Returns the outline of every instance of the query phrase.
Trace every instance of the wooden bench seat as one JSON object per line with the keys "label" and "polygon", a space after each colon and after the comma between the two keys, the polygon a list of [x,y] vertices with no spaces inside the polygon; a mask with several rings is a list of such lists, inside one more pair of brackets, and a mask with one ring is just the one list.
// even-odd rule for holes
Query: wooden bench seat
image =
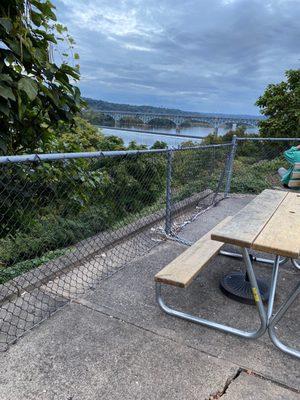
{"label": "wooden bench seat", "polygon": [[211,235],[215,229],[219,228],[228,223],[231,217],[227,217],[220,223],[207,233],[195,243],[155,275],[155,281],[159,283],[167,284],[183,288],[187,287],[192,283],[193,279],[197,276],[201,269],[205,267],[213,257],[217,255],[224,243],[216,241],[211,239]]}

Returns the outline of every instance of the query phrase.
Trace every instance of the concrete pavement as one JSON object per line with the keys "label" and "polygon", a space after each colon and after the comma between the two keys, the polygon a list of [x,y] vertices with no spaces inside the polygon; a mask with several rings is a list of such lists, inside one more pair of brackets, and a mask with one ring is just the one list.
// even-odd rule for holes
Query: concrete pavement
{"label": "concrete pavement", "polygon": [[[147,399],[190,399],[261,400],[300,399],[300,362],[277,350],[271,343],[267,335],[256,341],[247,341],[173,318],[162,313],[155,303],[153,278],[155,273],[187,247],[171,240],[156,247],[144,257],[133,261],[125,268],[59,311],[51,318],[27,334],[6,352],[1,354],[0,400],[38,400]],[[223,296],[218,287],[219,278],[229,270],[242,268],[242,264],[238,261],[218,256],[188,289],[165,288],[164,293],[170,304],[198,315],[244,328],[253,328],[258,321],[254,307],[237,303]],[[192,223],[187,225],[180,234],[183,238],[193,241],[209,230],[226,216],[236,212],[251,200],[251,196],[239,196],[225,200]],[[292,345],[300,344],[298,336],[300,325],[299,300],[277,330],[284,340]],[[274,306],[278,306],[299,275],[289,264],[280,269],[280,289]],[[256,265],[258,275],[269,278],[272,273],[269,266]]]}

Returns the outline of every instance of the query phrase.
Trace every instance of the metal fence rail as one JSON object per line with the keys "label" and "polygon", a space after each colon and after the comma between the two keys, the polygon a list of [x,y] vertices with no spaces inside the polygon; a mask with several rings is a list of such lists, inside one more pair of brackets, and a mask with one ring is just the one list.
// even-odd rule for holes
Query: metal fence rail
{"label": "metal fence rail", "polygon": [[166,234],[175,235],[184,223],[223,197],[226,183],[225,175],[232,160],[231,144],[173,149],[59,154],[43,154],[0,157],[0,306],[0,346],[4,349],[25,332],[90,287],[131,263],[134,258],[143,254],[162,240]]}
{"label": "metal fence rail", "polygon": [[[176,152],[181,152],[187,149],[183,148],[173,148],[171,149],[130,150],[110,151],[82,152],[70,153],[59,153],[37,154],[31,154],[8,156],[0,156],[0,164],[19,163],[29,162],[50,161],[77,159],[107,158],[138,155],[145,154],[152,154],[159,153],[157,154],[168,153],[169,151]],[[226,144],[218,144],[191,146],[188,147],[189,150],[203,150],[208,149],[229,147],[231,145],[228,143]]]}

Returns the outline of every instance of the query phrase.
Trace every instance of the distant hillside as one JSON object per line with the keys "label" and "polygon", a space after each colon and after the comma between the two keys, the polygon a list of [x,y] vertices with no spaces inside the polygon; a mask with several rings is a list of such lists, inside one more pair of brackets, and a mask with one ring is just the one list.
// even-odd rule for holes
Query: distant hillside
{"label": "distant hillside", "polygon": [[117,111],[140,112],[150,113],[171,114],[179,114],[177,113],[186,114],[192,114],[178,109],[173,109],[157,107],[143,105],[141,106],[125,104],[114,103],[108,102],[101,100],[97,100],[89,98],[83,98],[89,105],[93,110],[98,111],[108,110],[113,111]]}
{"label": "distant hillside", "polygon": [[[160,107],[156,107],[144,105],[141,106],[125,104],[121,104],[103,101],[104,100],[97,100],[89,98],[85,98],[85,100],[89,106],[92,110],[100,112],[105,110],[116,111],[122,111],[146,113],[173,114],[197,115],[198,114],[210,116],[236,116],[232,114],[209,113],[193,112],[183,111],[179,109],[166,108]],[[258,117],[251,115],[238,115],[241,117]],[[262,119],[265,117],[261,117]]]}

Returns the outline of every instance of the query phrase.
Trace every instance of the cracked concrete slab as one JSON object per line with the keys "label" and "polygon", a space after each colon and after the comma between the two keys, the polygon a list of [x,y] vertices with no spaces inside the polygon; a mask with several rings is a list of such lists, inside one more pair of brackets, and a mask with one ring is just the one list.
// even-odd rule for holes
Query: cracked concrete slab
{"label": "cracked concrete slab", "polygon": [[242,372],[236,379],[232,381],[226,390],[226,392],[218,398],[222,400],[242,400],[240,399],[249,400],[299,400],[300,394],[290,390],[275,383],[271,381],[266,380],[254,375],[250,375],[244,372]]}
{"label": "cracked concrete slab", "polygon": [[[129,268],[117,274],[94,291],[89,293],[84,300],[89,302],[91,307],[99,306],[102,311],[110,315],[116,315],[121,318],[151,330],[158,334],[207,352],[225,360],[229,360],[246,369],[251,369],[263,375],[270,377],[292,387],[300,389],[300,380],[299,361],[277,350],[270,341],[267,335],[256,341],[249,341],[228,335],[219,332],[168,316],[159,309],[155,301],[153,277],[156,271],[160,270],[164,265],[159,264],[159,260],[169,254],[168,244],[166,244]],[[173,306],[207,318],[228,323],[241,328],[253,328],[258,319],[254,307],[241,304],[229,299],[222,295],[218,288],[218,282],[222,273],[226,270],[223,264],[229,261],[220,257],[219,263],[213,271],[205,270],[202,276],[202,280],[194,282],[188,290],[173,288],[164,288],[165,296]],[[296,320],[288,322],[288,329],[285,338],[288,343],[297,343],[300,323]],[[299,307],[291,309],[291,313],[299,314]],[[232,260],[230,265],[227,270],[232,270]],[[286,280],[286,285],[290,285],[290,280]],[[240,263],[235,262],[237,269]],[[289,320],[290,315],[284,321]]]}
{"label": "cracked concrete slab", "polygon": [[235,375],[237,367],[231,363],[222,361],[183,344],[178,343],[117,319],[109,317],[98,312],[73,303],[22,339],[22,345],[17,344],[1,357],[1,369],[0,396],[1,400],[104,400],[163,399],[205,399],[222,388],[227,379]]}
{"label": "cracked concrete slab", "polygon": [[[89,293],[84,299],[94,306],[99,306],[108,314],[119,315],[124,319],[151,330],[158,334],[196,348],[225,360],[229,360],[242,368],[249,369],[296,389],[300,390],[300,378],[299,361],[277,350],[270,341],[267,334],[255,341],[249,341],[228,335],[197,325],[168,316],[160,311],[155,301],[154,282],[154,274],[187,248],[175,242],[168,242],[153,250],[145,257],[134,262],[128,267],[105,282],[94,291]],[[224,322],[245,329],[252,329],[259,323],[255,307],[238,303],[225,297],[220,291],[218,286],[221,275],[233,269],[239,270],[243,267],[242,262],[224,257],[217,257],[201,274],[198,279],[186,290],[170,287],[164,287],[164,294],[169,303],[175,307],[206,318]],[[226,200],[186,227],[181,236],[191,240],[202,235],[227,215],[238,211],[249,199],[243,197]],[[299,345],[298,335],[300,324],[299,318],[293,317],[299,314],[300,306],[298,301],[280,325],[278,331],[284,341],[292,345]],[[299,273],[287,265],[281,269],[278,295],[275,304],[276,308],[284,298],[286,293],[290,289]],[[271,267],[257,264],[255,267],[259,275],[269,280],[271,276]]]}
{"label": "cracked concrete slab", "polygon": [[[275,399],[283,393],[289,399],[299,398],[300,382],[299,362],[277,350],[265,335],[257,341],[247,341],[170,317],[160,311],[155,301],[154,286],[154,274],[187,248],[178,242],[168,241],[158,246],[143,257],[134,261],[85,295],[55,314],[52,318],[27,334],[5,353],[1,354],[0,400],[62,400],[167,399],[204,399],[215,398],[219,395],[229,400],[239,398],[260,400],[259,394],[266,393],[264,400]],[[242,268],[241,262],[218,256],[188,289],[164,288],[164,293],[170,304],[201,316],[229,323],[243,328],[254,327],[258,320],[253,306],[242,305],[223,296],[218,287],[220,277],[229,270]],[[250,201],[252,197],[238,196],[224,201],[187,226],[180,232],[180,236],[192,241],[196,240],[226,216],[233,214]],[[278,329],[278,333],[290,344],[299,346],[299,317],[299,301]],[[279,305],[297,278],[297,273],[287,264],[280,271],[280,288],[275,306]],[[256,266],[257,273],[269,279],[271,275],[270,267]],[[266,379],[262,379],[255,375],[237,374],[240,369],[252,371]],[[275,397],[265,397],[272,393]]]}

